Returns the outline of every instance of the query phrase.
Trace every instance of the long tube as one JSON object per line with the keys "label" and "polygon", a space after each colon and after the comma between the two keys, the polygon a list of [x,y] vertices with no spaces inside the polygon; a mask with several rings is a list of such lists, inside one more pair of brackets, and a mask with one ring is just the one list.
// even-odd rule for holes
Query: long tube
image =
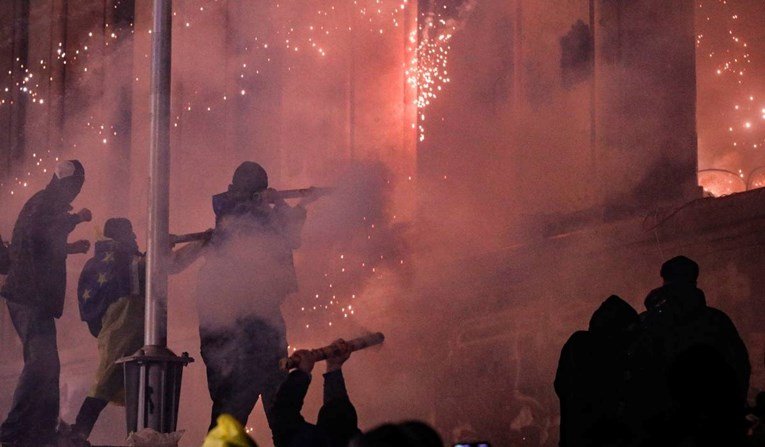
{"label": "long tube", "polygon": [[171,80],[171,56],[172,0],[154,0],[153,7],[151,87],[150,166],[150,191],[148,213],[147,279],[145,325],[145,345],[167,347],[167,262],[170,250],[169,229],[169,180],[170,160],[169,131]]}
{"label": "long tube", "polygon": [[[376,332],[364,336],[349,340],[347,342],[352,352],[360,350],[383,343],[385,338],[381,332]],[[315,361],[320,361],[325,360],[333,355],[335,349],[333,345],[329,345],[320,348],[311,350]],[[299,363],[299,359],[293,355],[287,358],[281,359],[279,363],[281,369],[287,371],[293,368],[296,368]]]}

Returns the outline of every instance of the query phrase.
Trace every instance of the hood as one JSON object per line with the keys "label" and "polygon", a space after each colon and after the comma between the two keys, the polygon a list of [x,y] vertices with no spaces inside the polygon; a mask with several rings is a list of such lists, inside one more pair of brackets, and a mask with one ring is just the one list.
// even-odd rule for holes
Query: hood
{"label": "hood", "polygon": [[638,313],[625,301],[616,295],[612,295],[604,301],[598,309],[594,313],[589,324],[589,331],[597,333],[606,333],[610,334],[619,333],[629,330],[632,326],[638,323]]}
{"label": "hood", "polygon": [[67,205],[73,201],[80,192],[84,183],[84,169],[81,163],[77,159],[58,162],[51,180],[45,188],[54,200]]}

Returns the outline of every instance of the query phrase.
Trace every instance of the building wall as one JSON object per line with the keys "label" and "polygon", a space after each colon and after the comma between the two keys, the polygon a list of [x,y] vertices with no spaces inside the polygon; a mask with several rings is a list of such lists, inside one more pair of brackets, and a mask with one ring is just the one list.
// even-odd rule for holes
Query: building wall
{"label": "building wall", "polygon": [[649,0],[640,2],[616,1],[596,1],[596,96],[597,172],[601,182],[602,198],[611,206],[626,202],[636,208],[650,208],[663,203],[676,203],[700,196],[697,180],[696,89],[694,16],[696,3],[692,1],[670,2]]}
{"label": "building wall", "polygon": [[[697,148],[695,122],[696,115],[694,2],[666,2],[649,0],[637,2],[574,0],[560,2],[515,0],[479,2],[452,47],[449,92],[427,111],[428,138],[420,145],[420,172],[439,187],[439,197],[448,198],[444,204],[434,197],[431,212],[438,213],[441,205],[447,215],[455,202],[489,220],[507,222],[509,226],[538,225],[540,215],[563,215],[593,209],[601,218],[604,213],[645,210],[671,203],[681,203],[701,195],[696,185]],[[478,202],[483,195],[493,199]]]}

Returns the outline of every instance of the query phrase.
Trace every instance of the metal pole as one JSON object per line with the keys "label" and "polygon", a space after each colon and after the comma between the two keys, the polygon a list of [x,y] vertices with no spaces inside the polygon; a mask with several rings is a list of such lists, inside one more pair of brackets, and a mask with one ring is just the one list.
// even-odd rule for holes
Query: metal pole
{"label": "metal pole", "polygon": [[171,0],[153,0],[151,91],[150,164],[150,190],[148,216],[147,267],[145,329],[145,345],[167,347],[167,262],[170,250],[169,229],[169,178],[170,162],[169,129],[171,85],[171,33],[172,23]]}
{"label": "metal pole", "polygon": [[161,433],[168,433],[176,430],[183,367],[193,360],[185,352],[179,357],[167,348],[167,263],[170,252],[169,217],[169,175],[170,161],[169,132],[171,81],[171,31],[172,21],[171,0],[153,0],[151,99],[150,154],[150,188],[148,216],[148,246],[146,270],[146,293],[145,346],[132,356],[122,358],[117,362],[124,365],[125,379],[127,427],[130,432],[148,428]]}

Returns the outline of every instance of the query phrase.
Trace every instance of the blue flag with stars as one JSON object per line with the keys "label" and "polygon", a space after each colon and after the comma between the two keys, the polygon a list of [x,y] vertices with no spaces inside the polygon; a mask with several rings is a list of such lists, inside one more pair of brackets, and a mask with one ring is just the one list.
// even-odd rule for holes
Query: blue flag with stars
{"label": "blue flag with stars", "polygon": [[143,295],[145,288],[145,267],[144,256],[125,247],[116,241],[112,240],[96,241],[94,255],[86,264],[80,276],[78,286],[78,301],[81,319],[87,323],[91,333],[96,337],[100,332],[102,319],[109,306],[121,298],[130,295]]}

